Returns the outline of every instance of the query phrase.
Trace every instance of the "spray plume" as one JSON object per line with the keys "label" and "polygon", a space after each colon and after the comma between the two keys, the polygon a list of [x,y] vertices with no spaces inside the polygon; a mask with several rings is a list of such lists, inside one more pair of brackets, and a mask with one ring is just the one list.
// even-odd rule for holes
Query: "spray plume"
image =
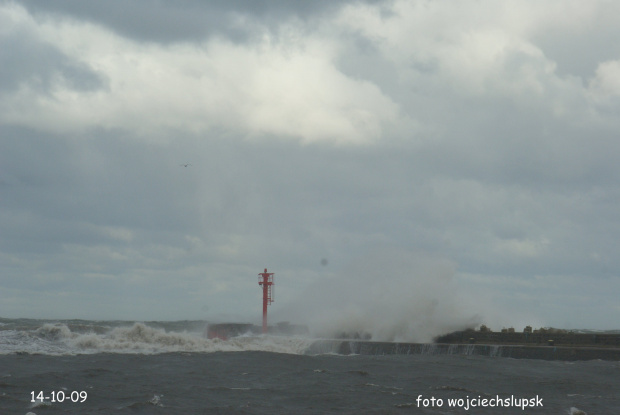
{"label": "spray plume", "polygon": [[311,284],[297,301],[282,308],[276,317],[307,324],[314,335],[321,337],[333,337],[357,335],[370,335],[373,340],[383,341],[428,342],[438,335],[479,325],[481,319],[475,315],[466,315],[459,300],[453,278],[456,266],[450,261],[429,255],[417,253],[390,252],[369,255],[338,274]]}

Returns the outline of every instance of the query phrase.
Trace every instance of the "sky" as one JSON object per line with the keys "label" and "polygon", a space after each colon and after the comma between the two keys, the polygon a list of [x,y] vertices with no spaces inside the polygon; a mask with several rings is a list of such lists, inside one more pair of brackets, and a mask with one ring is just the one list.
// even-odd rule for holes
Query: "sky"
{"label": "sky", "polygon": [[620,162],[620,2],[606,0],[316,1],[312,2],[191,0],[23,1],[0,0],[0,318],[238,321],[260,323],[263,297],[256,280],[265,267],[275,274],[275,302],[269,307],[270,320],[309,324],[317,333],[363,329],[379,339],[425,340],[448,331],[485,324],[493,329],[535,327],[618,329],[620,318]]}

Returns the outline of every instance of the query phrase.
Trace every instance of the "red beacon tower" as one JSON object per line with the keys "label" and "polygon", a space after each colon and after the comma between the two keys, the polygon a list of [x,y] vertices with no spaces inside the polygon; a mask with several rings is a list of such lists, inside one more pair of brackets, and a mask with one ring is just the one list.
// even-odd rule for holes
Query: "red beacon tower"
{"label": "red beacon tower", "polygon": [[262,333],[266,334],[268,329],[267,322],[267,306],[274,301],[274,292],[273,288],[274,284],[273,277],[274,273],[268,273],[266,267],[263,273],[259,273],[258,276],[259,276],[258,281],[259,286],[262,285],[263,293],[263,312]]}

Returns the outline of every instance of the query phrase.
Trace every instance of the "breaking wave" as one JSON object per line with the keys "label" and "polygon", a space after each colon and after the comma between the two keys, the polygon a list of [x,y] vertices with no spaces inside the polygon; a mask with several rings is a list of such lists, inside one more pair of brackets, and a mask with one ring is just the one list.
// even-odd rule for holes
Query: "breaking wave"
{"label": "breaking wave", "polygon": [[92,331],[81,332],[72,330],[68,325],[60,323],[46,323],[34,330],[28,331],[7,330],[0,333],[0,353],[14,353],[65,354],[120,353],[153,354],[175,352],[215,352],[260,351],[293,354],[303,354],[312,343],[311,339],[299,337],[267,336],[241,336],[226,340],[205,338],[202,332],[177,331],[167,331],[163,328],[153,327],[144,323],[135,323],[130,326],[114,327],[103,333]]}

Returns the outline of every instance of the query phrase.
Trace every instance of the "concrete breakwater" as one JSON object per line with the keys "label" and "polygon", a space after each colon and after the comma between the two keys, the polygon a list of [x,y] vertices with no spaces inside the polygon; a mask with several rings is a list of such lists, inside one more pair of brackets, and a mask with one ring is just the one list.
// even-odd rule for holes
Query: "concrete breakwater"
{"label": "concrete breakwater", "polygon": [[620,348],[571,347],[559,346],[504,345],[492,344],[483,344],[407,343],[382,342],[355,340],[317,340],[307,350],[306,354],[315,354],[332,353],[346,355],[354,354],[369,355],[385,355],[400,354],[423,355],[474,355],[494,357],[504,357],[520,359],[535,359],[573,361],[582,360],[620,360]]}

